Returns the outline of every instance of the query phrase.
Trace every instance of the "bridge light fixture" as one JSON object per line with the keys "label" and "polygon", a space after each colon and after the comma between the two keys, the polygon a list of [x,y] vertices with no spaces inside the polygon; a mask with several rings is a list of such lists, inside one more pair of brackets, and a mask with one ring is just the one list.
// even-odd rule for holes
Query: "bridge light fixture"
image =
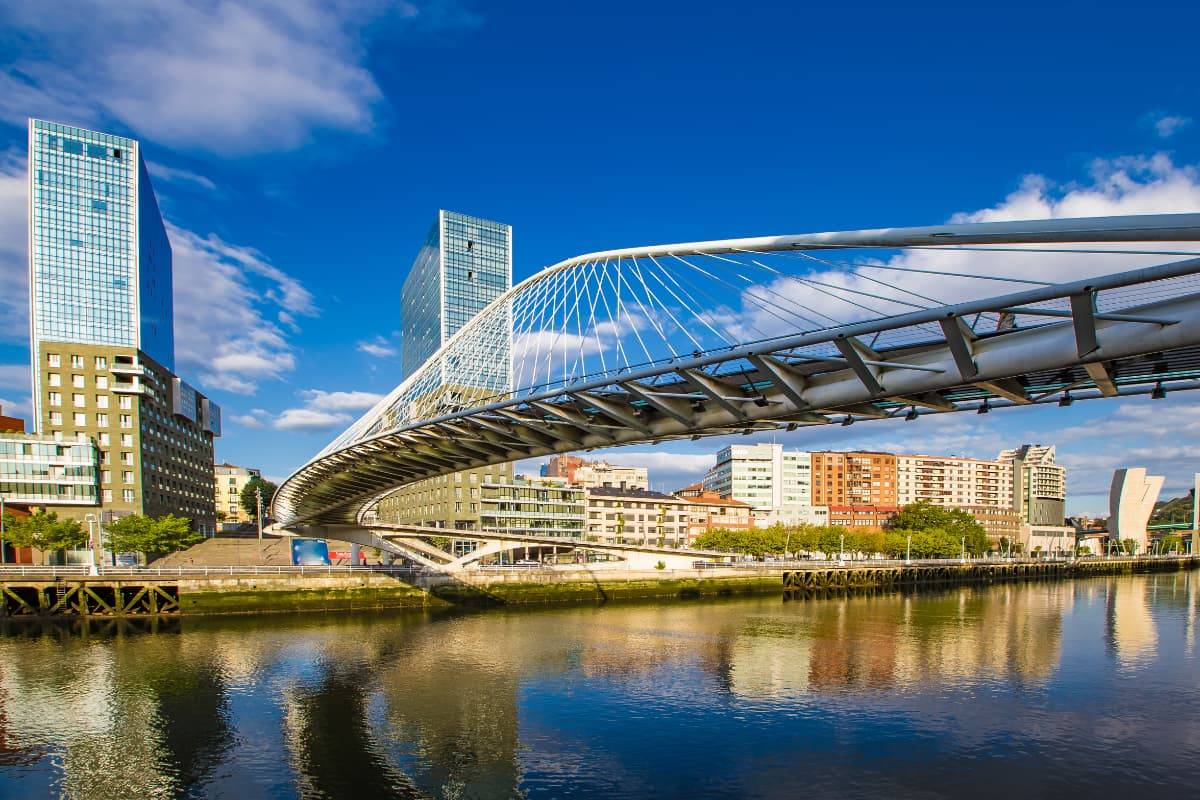
{"label": "bridge light fixture", "polygon": [[910,406],[910,410],[906,414],[904,419],[909,422],[917,420],[919,415],[915,408],[915,407]]}
{"label": "bridge light fixture", "polygon": [[843,419],[841,426],[849,426],[853,424],[854,420],[852,416],[848,415]]}
{"label": "bridge light fixture", "polygon": [[990,412],[990,403],[986,398],[981,405],[977,408],[977,414],[986,414]]}
{"label": "bridge light fixture", "polygon": [[787,424],[786,429],[788,432],[792,432],[796,430],[799,424],[793,422]]}
{"label": "bridge light fixture", "polygon": [[754,404],[759,407],[766,407],[770,404],[766,397],[762,396],[754,398]]}
{"label": "bridge light fixture", "polygon": [[744,436],[748,436],[752,433],[752,429],[748,428],[742,431],[742,435]]}
{"label": "bridge light fixture", "polygon": [[1074,401],[1073,397],[1071,395],[1069,390],[1067,390],[1057,404],[1061,407],[1068,407],[1072,405]]}
{"label": "bridge light fixture", "polygon": [[705,406],[703,400],[695,400],[692,404],[692,410],[701,413],[705,412]]}
{"label": "bridge light fixture", "polygon": [[1161,381],[1156,383],[1156,384],[1151,394],[1151,399],[1164,399],[1166,396],[1166,391]]}

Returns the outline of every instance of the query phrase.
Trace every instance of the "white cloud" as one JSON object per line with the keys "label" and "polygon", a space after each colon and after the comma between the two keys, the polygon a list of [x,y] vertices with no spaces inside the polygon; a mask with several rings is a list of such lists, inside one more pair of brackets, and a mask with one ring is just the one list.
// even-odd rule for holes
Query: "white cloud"
{"label": "white cloud", "polygon": [[146,137],[172,146],[228,154],[277,151],[300,146],[317,130],[368,132],[375,126],[383,95],[367,65],[370,39],[382,30],[440,31],[478,24],[478,18],[449,1],[420,3],[403,0],[272,0],[265,2],[162,3],[155,0],[130,0],[117,4],[94,0],[63,0],[48,14],[41,3],[11,3],[0,6],[0,24],[22,33],[0,74],[0,117],[21,125],[30,113],[84,124],[120,123]]}
{"label": "white cloud", "polygon": [[29,364],[0,364],[0,389],[10,390],[28,393],[31,389]]}
{"label": "white cloud", "polygon": [[28,418],[31,413],[31,404],[26,400],[16,400],[0,397],[0,410],[5,416],[24,417]]}
{"label": "white cloud", "polygon": [[[287,332],[295,332],[294,315],[314,316],[316,309],[311,293],[297,280],[269,262],[260,252],[251,248],[231,244],[214,235],[205,237],[168,223],[174,258],[174,281],[176,352],[178,362],[197,368],[206,387],[242,394],[254,394],[259,380],[279,378],[295,368],[295,358]],[[284,328],[271,319],[285,314]]]}
{"label": "white cloud", "polygon": [[1160,113],[1149,115],[1149,121],[1155,132],[1161,138],[1169,138],[1192,123],[1192,118],[1176,114]]}
{"label": "white cloud", "polygon": [[357,342],[357,350],[378,358],[389,358],[394,357],[399,354],[395,347],[383,336],[377,336],[373,339],[364,341]]}
{"label": "white cloud", "polygon": [[254,409],[247,413],[230,415],[229,419],[234,423],[242,427],[254,429],[261,429],[269,426],[270,418],[269,412],[262,409]]}
{"label": "white cloud", "polygon": [[213,181],[205,176],[182,168],[175,168],[156,162],[147,162],[147,168],[151,175],[162,179],[166,182],[192,184],[208,190],[214,190],[216,187]]}
{"label": "white cloud", "polygon": [[323,411],[309,408],[294,408],[283,411],[272,424],[275,429],[284,431],[315,432],[331,430],[347,425],[353,418],[347,413]]}
{"label": "white cloud", "polygon": [[337,391],[329,392],[321,390],[312,389],[300,391],[301,396],[305,398],[307,407],[311,409],[334,412],[347,411],[362,411],[373,407],[384,395],[362,391]]}
{"label": "white cloud", "polygon": [[6,287],[0,293],[0,341],[25,342],[28,337],[28,273],[26,248],[27,242],[27,174],[25,160],[17,151],[0,152],[0,286]]}

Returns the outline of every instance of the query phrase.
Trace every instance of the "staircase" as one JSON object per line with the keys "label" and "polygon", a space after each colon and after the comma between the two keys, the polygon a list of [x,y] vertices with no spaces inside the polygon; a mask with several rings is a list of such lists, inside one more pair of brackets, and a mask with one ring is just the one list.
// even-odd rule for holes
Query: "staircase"
{"label": "staircase", "polygon": [[228,536],[219,535],[205,540],[188,549],[170,554],[151,563],[151,567],[204,567],[238,565],[256,565],[285,566],[291,564],[290,539],[265,536],[260,545],[258,537]]}

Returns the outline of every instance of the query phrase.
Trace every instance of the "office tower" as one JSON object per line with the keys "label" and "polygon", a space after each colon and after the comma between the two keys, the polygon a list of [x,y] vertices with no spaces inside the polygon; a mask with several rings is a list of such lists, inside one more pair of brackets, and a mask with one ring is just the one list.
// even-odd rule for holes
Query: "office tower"
{"label": "office tower", "polygon": [[[402,371],[406,380],[416,372],[467,323],[512,285],[512,226],[441,209],[413,263],[401,291]],[[504,314],[500,315],[453,348],[450,355],[425,373],[415,402],[423,405],[422,415],[434,415],[482,398],[508,391],[511,385],[511,323]],[[502,464],[421,481],[392,493],[379,502],[379,515],[383,520],[469,530],[479,530],[482,484],[512,484],[512,464]]]}
{"label": "office tower", "polygon": [[220,434],[220,408],[174,374],[174,353],[171,249],[139,143],[132,139],[39,120],[29,120],[29,258],[31,351],[35,429],[42,435],[71,442],[82,436],[95,442],[99,457],[101,508],[105,520],[131,513],[185,515],[202,533],[213,530],[213,437]]}

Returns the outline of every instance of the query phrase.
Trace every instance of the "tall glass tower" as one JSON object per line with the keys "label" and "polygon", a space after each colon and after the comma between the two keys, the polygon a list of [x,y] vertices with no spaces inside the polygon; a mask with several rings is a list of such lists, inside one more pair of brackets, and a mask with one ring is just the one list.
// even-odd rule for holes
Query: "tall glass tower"
{"label": "tall glass tower", "polygon": [[29,245],[30,323],[35,429],[52,442],[92,441],[98,464],[100,519],[102,523],[129,514],[161,515],[171,513],[191,519],[194,528],[207,533],[214,529],[213,438],[220,435],[220,407],[175,374],[171,247],[139,143],[133,139],[40,120],[29,120]]}
{"label": "tall glass tower", "polygon": [[[126,346],[140,349],[167,369],[174,371],[172,252],[147,169],[136,140],[39,120],[29,120],[29,213],[30,317],[34,386],[42,369],[37,355],[43,341],[87,344]],[[34,422],[38,426],[42,417],[38,392],[34,393]]]}
{"label": "tall glass tower", "polygon": [[[416,257],[402,288],[401,303],[402,342],[402,367],[405,379],[417,370],[453,335],[512,285],[512,226],[441,209]],[[471,387],[491,394],[507,390],[510,379],[510,333],[503,317],[498,316],[494,324],[481,331],[462,350],[462,359],[447,359],[438,383],[444,386]],[[489,354],[485,360],[478,359],[480,349]]]}

